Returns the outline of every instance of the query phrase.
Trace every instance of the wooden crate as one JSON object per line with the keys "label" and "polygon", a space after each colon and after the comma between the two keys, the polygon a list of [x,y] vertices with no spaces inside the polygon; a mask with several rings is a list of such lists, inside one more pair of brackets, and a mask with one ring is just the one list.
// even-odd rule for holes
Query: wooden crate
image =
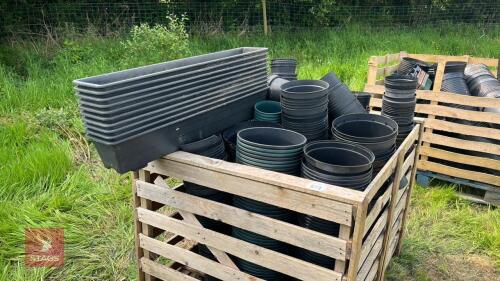
{"label": "wooden crate", "polygon": [[[365,191],[358,191],[321,183],[298,177],[182,152],[176,152],[156,161],[149,163],[147,167],[135,173],[133,186],[135,207],[136,240],[139,280],[201,280],[207,274],[222,280],[261,280],[239,270],[230,256],[234,256],[302,280],[382,280],[386,268],[394,253],[399,253],[413,184],[415,176],[421,126],[417,125]],[[338,237],[334,237],[224,204],[198,197],[182,192],[182,184],[170,189],[165,182],[168,177],[172,177],[312,216],[338,223],[340,228]],[[197,215],[213,219],[336,259],[335,265],[330,268],[321,267],[286,254],[279,253],[203,227],[198,220]],[[194,251],[198,244],[207,245],[217,261],[207,259]],[[410,182],[404,189],[399,189],[400,181],[405,176]]]}
{"label": "wooden crate", "polygon": [[433,91],[417,90],[417,100],[428,104],[417,104],[415,111],[421,115],[425,120],[419,159],[418,164],[420,183],[428,183],[431,178],[447,180],[457,184],[469,186],[476,195],[467,194],[466,198],[479,202],[500,205],[500,161],[481,155],[477,156],[477,152],[485,152],[495,155],[500,155],[500,145],[481,141],[464,139],[463,135],[467,136],[488,138],[497,142],[500,141],[500,130],[472,125],[464,125],[444,120],[450,118],[496,124],[500,124],[500,114],[459,109],[448,106],[452,104],[456,104],[480,107],[500,108],[500,99],[465,96],[440,91],[446,61],[464,61],[470,63],[482,63],[492,68],[498,67],[499,59],[476,58],[468,56],[448,56],[409,54],[405,52],[378,57],[371,57],[369,63],[368,81],[365,87],[365,91],[373,94],[370,104],[372,110],[379,111],[382,105],[382,96],[384,92],[383,78],[396,70],[399,62],[404,56],[438,64]]}

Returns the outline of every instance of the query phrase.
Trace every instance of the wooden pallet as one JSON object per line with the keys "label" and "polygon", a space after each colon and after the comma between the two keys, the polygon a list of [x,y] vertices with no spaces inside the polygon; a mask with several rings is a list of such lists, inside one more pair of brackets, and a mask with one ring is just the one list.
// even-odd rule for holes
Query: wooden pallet
{"label": "wooden pallet", "polygon": [[[435,179],[441,180],[455,184],[457,191],[457,195],[462,198],[478,203],[483,204],[488,204],[498,206],[500,206],[500,193],[495,191],[497,187],[482,183],[478,182],[455,177],[445,175],[431,172],[427,171],[418,171],[416,178],[416,183],[423,186],[431,186],[432,181]],[[468,188],[472,188],[473,190],[469,190]],[[474,193],[470,192],[474,191]]]}
{"label": "wooden pallet", "polygon": [[[415,176],[421,126],[417,125],[386,165],[363,192],[322,183],[298,177],[182,152],[176,152],[156,161],[149,163],[147,167],[135,173],[134,188],[136,240],[139,280],[199,280],[208,275],[223,280],[261,280],[239,270],[232,257],[237,257],[301,280],[382,280],[386,268],[393,254],[399,253],[413,184]],[[340,228],[338,237],[330,236],[289,223],[274,219],[221,203],[190,195],[182,191],[182,186],[170,189],[165,183],[166,177],[172,177],[312,216],[338,223]],[[203,227],[196,216],[210,218],[333,258],[337,261],[331,268],[326,268],[298,259],[292,255],[276,252]],[[206,244],[217,260],[210,260],[182,245]],[[403,177],[408,177],[410,184],[402,189],[398,188]]]}
{"label": "wooden pallet", "polygon": [[[432,173],[443,178],[468,181],[473,188],[482,184],[491,186],[486,199],[492,199],[500,197],[500,161],[479,153],[486,152],[496,156],[500,156],[500,145],[476,140],[467,140],[462,136],[481,137],[500,142],[500,130],[472,125],[465,125],[452,122],[450,119],[458,119],[495,124],[500,124],[500,114],[467,110],[450,107],[450,104],[456,104],[477,107],[485,107],[500,108],[500,99],[465,96],[440,91],[446,61],[462,61],[470,63],[482,63],[492,68],[498,67],[499,59],[476,58],[468,56],[446,56],[409,54],[405,52],[378,57],[371,57],[369,63],[368,81],[364,90],[373,94],[370,104],[372,110],[380,112],[382,104],[382,96],[385,90],[383,84],[384,77],[394,72],[403,57],[409,57],[438,64],[433,90],[417,90],[417,100],[422,103],[417,104],[415,112],[425,120],[422,138],[422,146],[418,163],[418,170]],[[498,206],[497,199],[488,201]]]}

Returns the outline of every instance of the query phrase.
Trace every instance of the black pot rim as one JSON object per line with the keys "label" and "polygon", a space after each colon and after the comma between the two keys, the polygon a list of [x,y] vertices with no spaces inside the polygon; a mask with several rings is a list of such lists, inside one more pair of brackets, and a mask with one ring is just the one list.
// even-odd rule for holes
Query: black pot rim
{"label": "black pot rim", "polygon": [[[296,80],[294,81],[290,81],[282,85],[281,88],[282,94],[280,95],[290,99],[316,99],[321,97],[327,94],[327,91],[330,85],[326,82],[321,80]],[[318,89],[307,92],[294,92],[292,88],[302,87],[305,86],[318,87]]]}
{"label": "black pot rim", "polygon": [[[270,149],[276,149],[281,150],[292,149],[304,146],[307,141],[306,137],[301,134],[294,131],[289,130],[280,128],[266,127],[254,127],[252,128],[248,128],[241,130],[237,133],[237,138],[242,140],[246,143],[253,146],[258,147]],[[276,134],[280,133],[284,134],[288,134],[287,140],[293,137],[296,138],[296,143],[288,145],[272,145],[257,143],[246,139],[244,135],[250,134],[258,130],[266,132],[268,134]]]}
{"label": "black pot rim", "polygon": [[[361,113],[356,113],[352,114],[347,114],[339,117],[333,120],[331,127],[332,129],[332,133],[337,132],[341,135],[353,140],[360,140],[365,143],[367,139],[372,141],[368,142],[375,142],[388,140],[393,138],[397,134],[398,128],[398,124],[393,120],[389,118],[384,116],[371,114]],[[372,137],[361,137],[348,135],[341,132],[337,130],[338,126],[348,122],[356,122],[358,121],[369,122],[373,122],[388,127],[393,133],[384,136]]]}
{"label": "black pot rim", "polygon": [[[365,169],[372,166],[375,156],[372,151],[367,148],[360,145],[329,140],[324,141],[317,141],[311,142],[305,145],[303,150],[304,154],[306,160],[311,163],[316,163],[312,165],[321,169],[321,170],[334,172],[339,170],[350,169]],[[345,165],[337,165],[326,163],[310,157],[309,153],[312,151],[319,149],[333,149],[349,151],[358,155],[366,159],[367,163],[358,165],[353,165],[349,166]]]}

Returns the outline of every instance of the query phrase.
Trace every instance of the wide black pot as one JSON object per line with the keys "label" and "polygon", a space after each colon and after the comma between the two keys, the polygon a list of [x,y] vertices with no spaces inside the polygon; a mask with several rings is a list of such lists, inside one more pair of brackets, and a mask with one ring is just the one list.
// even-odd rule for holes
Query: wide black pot
{"label": "wide black pot", "polygon": [[329,87],[329,83],[319,80],[297,80],[295,81],[291,81],[282,85],[281,88],[282,92],[282,96],[288,99],[297,100],[312,100],[319,99],[327,95],[327,91]]}
{"label": "wide black pot", "polygon": [[381,142],[393,139],[397,133],[398,127],[397,123],[391,119],[383,116],[371,114],[350,114],[339,117],[332,122],[332,133],[337,135],[350,141],[355,141],[370,143]]}
{"label": "wide black pot", "polygon": [[413,90],[413,91],[417,89],[418,80],[415,77],[407,75],[392,74],[392,75],[387,76],[384,80],[384,85],[387,92],[387,89],[396,90],[409,90],[407,91]]}
{"label": "wide black pot", "polygon": [[304,146],[304,161],[313,167],[332,174],[359,174],[365,172],[370,169],[375,157],[371,151],[358,145],[351,144],[332,141],[315,141]]}
{"label": "wide black pot", "polygon": [[272,60],[271,61],[271,73],[274,74],[280,75],[287,74],[291,74],[295,75],[296,71],[297,62],[293,59],[274,59]]}
{"label": "wide black pot", "polygon": [[281,128],[281,125],[273,122],[250,120],[252,121],[247,121],[239,123],[228,128],[223,131],[222,136],[227,148],[228,160],[234,162],[235,160],[236,150],[237,134],[240,130],[253,127],[272,127]]}

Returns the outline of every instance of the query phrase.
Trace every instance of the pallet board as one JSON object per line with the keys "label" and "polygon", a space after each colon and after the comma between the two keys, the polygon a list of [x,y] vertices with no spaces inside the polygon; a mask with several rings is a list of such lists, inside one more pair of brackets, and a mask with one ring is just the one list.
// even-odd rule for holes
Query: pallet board
{"label": "pallet board", "polygon": [[[418,167],[419,172],[426,172],[420,176],[422,183],[429,182],[433,177],[459,184],[469,186],[474,189],[481,189],[477,186],[488,186],[489,190],[482,196],[474,196],[470,194],[463,197],[474,201],[497,205],[500,197],[500,130],[498,126],[500,122],[500,114],[496,113],[454,108],[449,105],[455,104],[473,107],[486,107],[500,109],[500,99],[459,95],[440,91],[445,64],[449,61],[462,61],[470,63],[482,63],[493,69],[497,68],[497,78],[499,59],[479,58],[468,56],[450,56],[411,54],[400,52],[400,53],[377,57],[371,57],[369,63],[368,80],[364,90],[372,94],[370,105],[372,110],[380,112],[384,92],[383,79],[395,71],[400,60],[405,56],[438,64],[434,88],[433,90],[417,90],[417,99],[418,103],[415,110],[425,121],[423,127],[422,142],[419,156]],[[475,122],[468,124],[461,124],[453,121],[458,119]],[[494,124],[487,127],[479,126],[487,123]]]}
{"label": "pallet board", "polygon": [[[311,180],[182,152],[177,152],[152,162],[148,166],[134,174],[134,189],[136,232],[136,242],[139,280],[200,280],[209,275],[221,280],[261,280],[238,269],[232,257],[237,257],[301,280],[382,280],[385,268],[402,238],[403,226],[407,213],[415,172],[422,126],[418,124],[365,191],[358,191],[317,182]],[[244,210],[228,204],[213,201],[185,193],[182,187],[169,188],[164,181],[169,177],[173,177],[296,212],[321,218],[341,225],[339,235],[334,237],[293,224]],[[329,269],[299,259],[292,253],[280,253],[204,227],[199,221],[200,217],[209,218],[280,241],[296,247],[325,255],[336,260]],[[216,259],[210,259],[198,254],[194,249],[201,244],[206,245]],[[409,185],[399,190],[400,181],[405,176],[410,181]],[[185,244],[193,246],[186,249]],[[384,193],[379,190],[386,187]]]}

